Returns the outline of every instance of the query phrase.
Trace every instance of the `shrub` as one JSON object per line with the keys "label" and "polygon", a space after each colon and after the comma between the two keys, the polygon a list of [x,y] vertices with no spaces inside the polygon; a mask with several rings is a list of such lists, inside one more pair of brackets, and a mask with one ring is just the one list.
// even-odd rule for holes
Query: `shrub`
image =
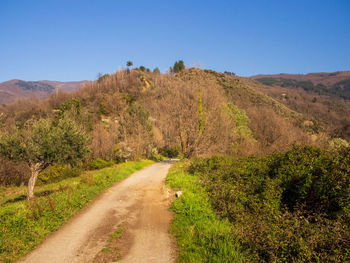
{"label": "shrub", "polygon": [[23,162],[7,160],[3,158],[0,158],[0,185],[8,186],[10,185],[14,185],[18,186],[22,184],[26,184],[28,182],[29,176],[29,168],[27,164]]}
{"label": "shrub", "polygon": [[91,161],[90,168],[91,170],[95,170],[100,169],[107,167],[113,166],[115,164],[114,161],[106,161],[102,159],[98,158],[97,159],[92,162]]}
{"label": "shrub", "polygon": [[160,74],[160,71],[158,67],[156,67],[155,69],[154,67],[153,73]]}
{"label": "shrub", "polygon": [[163,156],[158,153],[158,149],[157,148],[150,145],[149,145],[147,149],[147,151],[146,155],[147,159],[149,159],[155,161],[161,161],[163,158]]}
{"label": "shrub", "polygon": [[127,161],[131,156],[132,152],[131,148],[129,147],[124,143],[119,143],[114,149],[114,160],[118,163]]}
{"label": "shrub", "polygon": [[42,184],[57,182],[70,177],[76,177],[80,175],[82,170],[78,167],[64,166],[56,164],[52,165],[40,173],[38,177],[38,183],[44,183]]}
{"label": "shrub", "polygon": [[181,150],[181,147],[178,145],[173,145],[171,146],[165,146],[160,150],[162,151],[160,151],[163,156],[170,158],[178,157]]}
{"label": "shrub", "polygon": [[282,201],[291,211],[297,206],[303,206],[309,212],[318,213],[323,212],[330,216],[341,211],[349,205],[350,191],[349,187],[350,181],[350,153],[349,148],[336,153],[325,152],[315,147],[306,146],[304,147],[295,147],[291,150],[277,159],[271,172],[271,176],[276,177],[281,181],[281,186],[283,191],[282,196]]}
{"label": "shrub", "polygon": [[328,148],[331,150],[338,151],[344,148],[346,148],[350,146],[349,142],[343,139],[339,138],[334,138],[328,141]]}
{"label": "shrub", "polygon": [[191,166],[187,169],[190,173],[198,176],[210,199],[213,209],[224,218],[228,218],[234,228],[238,231],[241,244],[247,251],[249,255],[248,261],[271,262],[348,262],[350,258],[350,227],[349,223],[350,215],[350,148],[344,148],[338,151],[323,151],[315,147],[305,146],[295,146],[292,150],[283,154],[272,155],[262,158],[251,157],[245,158],[222,157],[218,156],[193,160]]}

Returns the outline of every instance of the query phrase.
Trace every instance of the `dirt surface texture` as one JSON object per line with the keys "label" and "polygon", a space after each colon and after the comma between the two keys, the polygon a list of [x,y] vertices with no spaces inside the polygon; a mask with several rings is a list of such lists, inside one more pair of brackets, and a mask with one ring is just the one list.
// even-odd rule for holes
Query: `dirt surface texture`
{"label": "dirt surface texture", "polygon": [[19,262],[29,263],[84,262],[153,262],[162,263],[175,261],[175,253],[173,243],[167,231],[173,214],[168,210],[172,198],[165,185],[165,178],[173,161],[164,161],[147,167],[133,174],[126,179],[109,188],[87,207],[71,219],[61,228],[50,236],[40,245]]}

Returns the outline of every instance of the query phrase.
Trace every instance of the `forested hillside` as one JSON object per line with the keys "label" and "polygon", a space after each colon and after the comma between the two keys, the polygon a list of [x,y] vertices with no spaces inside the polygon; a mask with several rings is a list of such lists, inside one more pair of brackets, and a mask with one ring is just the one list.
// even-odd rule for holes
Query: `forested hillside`
{"label": "forested hillside", "polygon": [[[349,72],[339,72],[339,73],[298,75],[297,76],[285,74],[267,77],[257,76],[256,80],[260,82],[251,82],[251,87],[272,97],[289,108],[301,113],[308,118],[313,120],[318,123],[319,127],[328,134],[333,137],[339,137],[348,140],[350,139],[350,101],[347,96],[347,84],[350,78]],[[294,79],[287,79],[290,78],[294,77]]]}
{"label": "forested hillside", "polygon": [[[90,154],[86,156],[90,161],[100,157],[105,160],[130,159],[155,156],[159,153],[174,155],[178,153],[187,157],[196,155],[209,156],[213,154],[245,155],[252,154],[262,154],[290,148],[293,143],[307,143],[326,144],[327,136],[319,133],[317,124],[307,119],[302,115],[290,109],[268,96],[253,89],[241,78],[211,71],[192,68],[173,74],[162,74],[143,71],[139,69],[122,70],[110,75],[103,75],[96,81],[83,87],[72,93],[58,92],[44,100],[32,99],[22,100],[10,105],[1,106],[0,121],[2,134],[17,133],[30,128],[33,122],[40,119],[57,120],[64,116],[72,120],[85,130],[89,138]],[[3,183],[21,182],[27,166],[18,159],[17,161],[2,160],[1,171]]]}
{"label": "forested hillside", "polygon": [[[341,243],[348,238],[348,184],[349,156],[346,125],[349,116],[346,101],[336,102],[320,95],[316,99],[306,91],[292,90],[278,90],[273,86],[266,86],[254,80],[229,74],[195,68],[186,69],[182,61],[176,62],[170,73],[160,74],[158,70],[152,72],[144,67],[120,70],[113,74],[107,74],[71,93],[60,91],[45,99],[25,99],[0,107],[0,173],[1,195],[6,208],[1,212],[0,221],[10,230],[0,233],[13,242],[23,242],[21,249],[23,254],[61,224],[64,220],[49,219],[53,226],[43,228],[39,237],[30,246],[26,245],[26,236],[14,235],[11,239],[12,231],[20,231],[11,224],[11,213],[26,197],[28,201],[21,212],[28,213],[26,227],[33,229],[28,225],[30,220],[45,219],[44,205],[35,199],[47,201],[49,210],[53,212],[61,194],[85,193],[76,190],[86,184],[88,189],[110,185],[109,176],[102,175],[98,184],[93,176],[86,175],[81,171],[98,169],[131,160],[147,159],[160,160],[165,157],[178,157],[191,160],[180,163],[184,169],[171,172],[168,179],[169,186],[184,190],[184,197],[177,200],[173,208],[177,215],[174,220],[173,232],[178,239],[181,258],[186,262],[198,262],[199,258],[221,262],[244,261],[258,258],[261,262],[320,260],[341,261],[348,258],[348,246]],[[3,246],[3,258],[16,258],[14,246]],[[66,183],[71,180],[79,182],[74,191],[58,186],[60,182]],[[39,189],[54,189],[38,193],[33,191],[36,183]],[[189,252],[194,245],[202,254]],[[28,184],[27,195],[23,187],[14,187]],[[81,208],[79,197],[75,209]],[[15,221],[19,223],[22,217],[16,215]],[[32,235],[38,235],[37,230],[30,230]],[[334,112],[324,109],[327,104]],[[56,190],[57,200],[51,198]],[[184,233],[192,233],[190,240]],[[204,223],[203,214],[208,214]],[[202,235],[211,237],[203,240]],[[212,157],[219,155],[228,157]]]}
{"label": "forested hillside", "polygon": [[287,74],[265,75],[261,75],[250,77],[266,85],[273,86],[277,86],[293,88],[300,88],[306,91],[316,93],[320,95],[328,95],[334,97],[339,97],[348,100],[350,99],[350,71],[338,71],[340,72],[324,73],[320,73],[298,74]]}
{"label": "forested hillside", "polygon": [[[239,155],[260,154],[286,149],[295,143],[315,143],[323,146],[327,144],[327,135],[320,132],[317,122],[308,119],[296,111],[291,110],[276,100],[256,90],[246,79],[212,71],[191,68],[176,74],[163,74],[146,72],[138,69],[128,71],[122,70],[110,75],[101,76],[97,81],[80,88],[77,92],[69,93],[60,92],[52,95],[47,100],[24,100],[1,108],[0,119],[2,131],[11,131],[24,129],[33,120],[44,118],[54,120],[65,114],[83,127],[91,139],[89,145],[91,152],[88,158],[92,159],[101,158],[107,160],[124,158],[118,155],[126,155],[130,158],[149,157],[158,153],[170,153],[175,154],[179,152],[185,156],[221,154]],[[7,167],[12,165],[3,159],[2,173],[13,169]],[[15,164],[17,172],[23,168],[21,164]]]}

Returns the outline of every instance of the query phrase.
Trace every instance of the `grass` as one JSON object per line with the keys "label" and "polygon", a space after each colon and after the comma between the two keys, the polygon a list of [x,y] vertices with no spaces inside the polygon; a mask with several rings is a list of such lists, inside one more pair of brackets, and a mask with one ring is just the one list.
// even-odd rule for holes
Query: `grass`
{"label": "grass", "polygon": [[197,177],[185,172],[186,163],[181,162],[174,165],[171,169],[167,177],[166,184],[173,189],[183,191],[181,197],[175,200],[171,208],[175,213],[171,226],[171,233],[176,237],[178,246],[178,262],[218,262],[222,263],[229,262],[243,262],[244,257],[235,232],[227,220],[219,218],[213,210],[211,206],[210,201],[203,187],[201,187]]}
{"label": "grass", "polygon": [[25,195],[26,187],[11,187],[7,189],[1,188],[0,213],[0,262],[10,262],[24,255],[43,240],[50,233],[57,230],[60,226],[103,191],[105,189],[111,186],[116,182],[120,181],[135,172],[152,163],[152,161],[141,161],[137,162],[130,162],[99,170],[86,172],[79,177],[71,178],[55,183],[36,187],[35,196],[35,200],[29,202],[25,200]]}
{"label": "grass", "polygon": [[112,240],[113,239],[116,239],[120,237],[120,236],[125,230],[126,229],[122,226],[118,226],[118,229],[114,231],[111,235]]}
{"label": "grass", "polygon": [[126,228],[122,225],[118,225],[118,228],[111,234],[107,244],[108,244],[108,246],[102,249],[100,254],[96,255],[96,257],[100,259],[99,260],[98,262],[108,262],[112,261],[114,262],[120,259],[121,255],[119,244],[118,240],[124,232]]}

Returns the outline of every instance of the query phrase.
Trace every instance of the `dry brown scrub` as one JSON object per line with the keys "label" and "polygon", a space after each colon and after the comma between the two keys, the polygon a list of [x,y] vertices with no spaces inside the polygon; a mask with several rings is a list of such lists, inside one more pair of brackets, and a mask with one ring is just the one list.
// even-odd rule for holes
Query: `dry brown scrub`
{"label": "dry brown scrub", "polygon": [[[154,125],[161,131],[162,137],[162,141],[166,145],[180,145],[182,151],[185,156],[201,155],[222,154],[227,153],[229,146],[233,139],[233,133],[234,123],[231,121],[227,111],[224,107],[227,101],[220,88],[216,82],[212,80],[199,79],[193,80],[184,80],[176,77],[164,75],[159,75],[156,80],[157,86],[152,90],[147,93],[141,101],[142,104],[149,109],[154,120]],[[165,145],[159,145],[160,148]]]}
{"label": "dry brown scrub", "polygon": [[[59,92],[44,100],[32,99],[19,102],[0,108],[0,121],[1,129],[11,130],[11,127],[23,125],[27,120],[42,118],[55,118],[63,114],[68,114],[90,132],[91,142],[90,146],[91,154],[90,159],[101,158],[108,160],[116,158],[115,153],[117,149],[131,149],[131,158],[147,157],[155,147],[159,150],[165,147],[180,147],[184,156],[189,157],[197,155],[208,156],[215,154],[247,155],[286,150],[294,143],[310,143],[310,137],[305,131],[298,127],[300,119],[299,115],[267,96],[257,92],[238,77],[226,76],[216,72],[197,69],[189,69],[176,75],[147,73],[138,70],[124,71],[119,71],[114,74],[104,76],[92,83],[87,84],[76,92],[68,93]],[[237,124],[230,114],[227,106],[229,102],[246,111],[250,121],[248,125],[252,132],[252,137],[238,137],[236,132]]]}
{"label": "dry brown scrub", "polygon": [[281,103],[292,109],[305,115],[307,118],[312,119],[319,124],[321,129],[328,133],[331,136],[336,136],[350,140],[350,101],[323,95],[319,95],[315,93],[307,92],[302,89],[280,87],[276,86],[267,86],[256,82],[252,87],[272,97]]}
{"label": "dry brown scrub", "polygon": [[247,109],[247,114],[251,121],[249,125],[260,145],[260,152],[264,153],[277,152],[288,149],[294,144],[311,144],[311,137],[301,129],[295,126],[287,119],[282,117],[275,113],[272,109],[265,107],[254,107],[254,106]]}
{"label": "dry brown scrub", "polygon": [[27,183],[27,180],[29,180],[29,176],[28,176],[30,173],[28,165],[27,165],[23,162],[13,161],[7,160],[3,158],[0,158],[0,185],[16,185],[18,186],[22,184]]}

